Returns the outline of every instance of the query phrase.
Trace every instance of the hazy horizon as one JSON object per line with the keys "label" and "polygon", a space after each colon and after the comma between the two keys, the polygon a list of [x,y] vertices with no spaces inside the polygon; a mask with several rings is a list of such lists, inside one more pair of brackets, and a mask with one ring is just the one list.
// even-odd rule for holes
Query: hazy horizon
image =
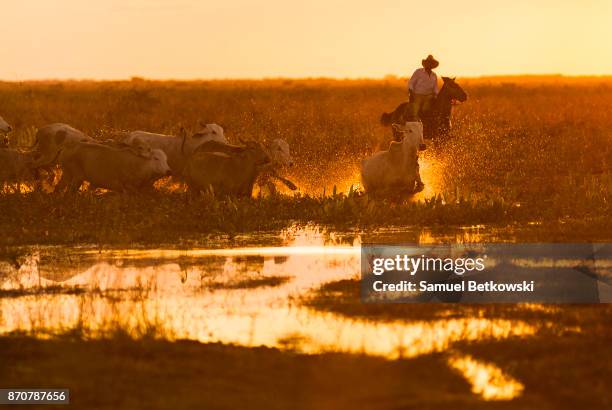
{"label": "hazy horizon", "polygon": [[[270,81],[380,81],[407,81],[408,75],[399,76],[392,74],[379,77],[333,77],[329,76],[291,77],[284,76],[270,77],[247,77],[207,78],[203,77],[199,78],[154,78],[139,76],[137,75],[128,77],[106,78],[90,78],[86,77],[78,78],[35,78],[15,80],[5,79],[0,78],[0,82],[7,83],[25,83],[30,82],[34,83],[57,82],[120,82],[139,81],[162,82],[211,82]],[[573,80],[612,80],[612,74],[583,74],[571,75],[551,73],[552,74],[527,74],[496,74],[490,75],[458,76],[455,78],[463,80],[519,80],[554,80],[558,79]],[[438,73],[439,80],[444,74]]]}
{"label": "hazy horizon", "polygon": [[24,0],[3,5],[3,23],[0,27],[3,44],[0,79],[8,81],[51,80],[122,80],[134,77],[163,80],[244,79],[289,78],[379,79],[389,75],[408,77],[427,54],[433,54],[440,62],[437,74],[462,77],[533,75],[599,76],[612,74],[612,49],[605,41],[612,36],[612,2],[604,0],[553,0],[498,2],[467,0],[459,3],[448,0],[432,3],[386,0],[375,4],[369,1],[338,1],[314,0],[308,3],[293,4],[279,0],[260,2],[249,0],[230,0],[222,2],[187,0],[93,0],[87,3],[76,0]]}

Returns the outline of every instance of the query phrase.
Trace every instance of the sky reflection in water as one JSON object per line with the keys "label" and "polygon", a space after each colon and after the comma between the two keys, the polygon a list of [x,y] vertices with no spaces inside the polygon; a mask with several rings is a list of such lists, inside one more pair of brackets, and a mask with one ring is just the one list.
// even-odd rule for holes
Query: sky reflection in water
{"label": "sky reflection in water", "polygon": [[[452,351],[453,343],[534,335],[538,328],[518,320],[470,317],[412,321],[400,320],[379,322],[318,311],[302,306],[300,298],[325,283],[359,277],[359,236],[344,236],[324,233],[313,227],[283,231],[280,246],[182,250],[122,250],[102,251],[87,249],[41,249],[32,251],[18,270],[3,267],[0,288],[24,290],[50,286],[82,289],[81,293],[49,292],[0,298],[0,332],[28,331],[40,337],[77,328],[83,330],[91,337],[103,335],[110,329],[119,327],[135,334],[142,334],[151,326],[170,339],[190,339],[205,342],[219,342],[247,346],[267,346],[307,353],[336,352],[369,354],[389,359],[406,358],[437,352],[449,351],[448,365],[461,373],[472,386],[472,391],[488,400],[506,400],[520,395],[523,386],[496,366]],[[433,240],[431,233],[418,233],[409,240],[424,242]],[[474,230],[467,233],[469,240],[474,240]],[[392,237],[400,233],[385,232]]]}

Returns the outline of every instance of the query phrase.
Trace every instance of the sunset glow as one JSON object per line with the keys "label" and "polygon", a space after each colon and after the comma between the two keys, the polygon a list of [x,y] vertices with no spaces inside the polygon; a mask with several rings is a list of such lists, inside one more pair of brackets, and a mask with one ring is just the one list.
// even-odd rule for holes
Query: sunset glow
{"label": "sunset glow", "polygon": [[441,61],[438,73],[460,76],[557,73],[571,75],[612,74],[612,50],[607,41],[612,35],[612,3],[606,0],[555,0],[492,2],[480,0],[424,2],[386,1],[313,1],[301,3],[272,0],[265,1],[235,0],[221,2],[186,0],[94,0],[86,2],[74,0],[26,0],[19,2],[3,2],[0,30],[3,43],[0,79],[10,81],[31,79],[72,78],[114,79],[135,76],[165,79],[295,77],[382,77],[386,75],[408,76],[427,54],[432,53]]}

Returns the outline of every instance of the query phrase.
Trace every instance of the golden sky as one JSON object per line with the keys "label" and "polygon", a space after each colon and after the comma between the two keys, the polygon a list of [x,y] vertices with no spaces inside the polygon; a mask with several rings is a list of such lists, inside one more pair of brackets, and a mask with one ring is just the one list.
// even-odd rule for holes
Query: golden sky
{"label": "golden sky", "polygon": [[381,77],[389,74],[408,76],[427,54],[432,53],[442,62],[437,73],[452,76],[468,76],[506,74],[612,74],[612,0],[355,0],[349,1],[323,0],[0,0],[2,22],[0,26],[1,49],[0,79],[12,81],[29,79],[72,78],[114,79],[135,76],[164,79],[294,77]]}

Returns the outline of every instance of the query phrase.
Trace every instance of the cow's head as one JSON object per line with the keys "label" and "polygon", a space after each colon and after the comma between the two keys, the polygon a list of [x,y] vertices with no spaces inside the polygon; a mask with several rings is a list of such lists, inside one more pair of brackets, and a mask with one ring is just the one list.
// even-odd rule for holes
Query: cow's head
{"label": "cow's head", "polygon": [[184,127],[180,127],[179,136],[182,140],[181,145],[181,152],[187,155],[191,155],[200,145],[209,141],[216,141],[220,143],[227,143],[222,126],[215,124],[208,124],[200,123],[197,131],[192,134],[188,134]]}
{"label": "cow's head", "polygon": [[268,153],[273,164],[280,167],[289,166],[293,166],[293,159],[290,153],[289,144],[285,140],[281,139],[274,139],[268,146]]}
{"label": "cow's head", "polygon": [[240,139],[240,141],[245,147],[245,151],[243,155],[247,155],[253,160],[254,164],[258,167],[262,167],[266,168],[271,165],[272,161],[268,153],[259,142],[251,140],[247,140],[247,141]]}
{"label": "cow's head", "polygon": [[397,135],[404,145],[413,145],[417,147],[424,143],[423,136],[423,126],[422,122],[418,121],[412,121],[402,124],[392,124],[394,135]]}
{"label": "cow's head", "polygon": [[151,169],[152,174],[156,177],[171,176],[171,170],[168,164],[167,159],[167,155],[163,150],[159,149],[152,149],[148,158]]}
{"label": "cow's head", "polygon": [[136,137],[131,141],[133,142],[129,145],[129,149],[133,151],[137,155],[144,158],[152,158],[152,149],[143,139]]}
{"label": "cow's head", "polygon": [[192,138],[196,139],[200,138],[212,140],[216,140],[221,142],[225,142],[224,130],[220,125],[213,123],[207,124],[201,121],[200,120],[198,129],[193,133]]}
{"label": "cow's head", "polygon": [[7,133],[11,131],[12,131],[12,127],[0,116],[0,132],[3,133]]}
{"label": "cow's head", "polygon": [[466,92],[455,82],[455,78],[446,77],[442,77],[443,82],[445,87],[448,91],[449,95],[452,100],[457,100],[461,102],[465,102],[468,97]]}

